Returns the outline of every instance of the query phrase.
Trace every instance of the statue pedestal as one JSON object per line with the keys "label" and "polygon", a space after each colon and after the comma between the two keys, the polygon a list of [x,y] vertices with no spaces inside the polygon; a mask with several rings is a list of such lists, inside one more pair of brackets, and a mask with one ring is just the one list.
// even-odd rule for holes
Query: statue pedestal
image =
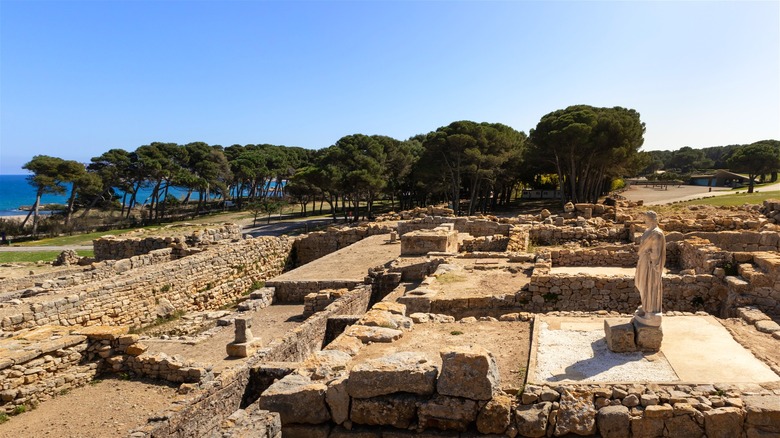
{"label": "statue pedestal", "polygon": [[605,338],[608,348],[612,351],[617,353],[638,351],[649,352],[656,352],[660,350],[663,334],[661,326],[648,326],[634,318],[630,320],[626,319],[604,319]]}

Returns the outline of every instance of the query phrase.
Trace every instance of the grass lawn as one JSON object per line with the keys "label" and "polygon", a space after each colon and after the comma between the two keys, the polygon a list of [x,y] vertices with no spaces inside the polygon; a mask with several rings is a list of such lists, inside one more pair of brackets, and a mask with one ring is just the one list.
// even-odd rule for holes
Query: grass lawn
{"label": "grass lawn", "polygon": [[[35,251],[5,252],[0,252],[0,263],[20,263],[25,262],[34,263],[38,261],[50,262],[55,260],[61,251]],[[91,250],[77,250],[78,255],[85,257],[93,257],[95,253]]]}
{"label": "grass lawn", "polygon": [[46,238],[38,240],[14,243],[14,245],[25,246],[56,246],[79,245],[92,245],[92,240],[107,235],[115,235],[125,233],[134,229],[120,229],[118,230],[114,230],[81,234],[77,234],[70,236],[63,236],[51,238]]}
{"label": "grass lawn", "polygon": [[771,199],[780,199],[780,191],[773,191],[763,192],[759,191],[751,194],[744,193],[718,196],[703,199],[688,201],[681,204],[686,205],[702,205],[725,206],[740,206],[744,204],[762,204],[764,200]]}

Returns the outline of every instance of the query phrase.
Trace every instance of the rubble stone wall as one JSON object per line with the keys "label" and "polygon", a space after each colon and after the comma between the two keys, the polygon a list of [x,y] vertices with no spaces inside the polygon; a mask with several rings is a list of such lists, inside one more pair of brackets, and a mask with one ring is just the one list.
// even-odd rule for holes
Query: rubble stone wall
{"label": "rubble stone wall", "polygon": [[579,227],[563,226],[559,226],[548,224],[539,224],[531,227],[529,231],[529,237],[532,243],[536,245],[555,245],[567,242],[575,242],[585,240],[605,242],[623,242],[627,241],[629,236],[628,229],[621,225],[606,226],[597,228],[590,226]]}
{"label": "rubble stone wall", "polygon": [[686,234],[686,238],[693,236],[708,240],[720,249],[728,251],[746,251],[750,252],[761,251],[780,251],[780,235],[775,231],[723,231],[719,232],[692,232]]}
{"label": "rubble stone wall", "polygon": [[362,281],[346,280],[336,280],[314,281],[302,280],[300,281],[270,281],[266,282],[266,286],[275,288],[274,302],[290,304],[304,304],[306,296],[313,293],[318,293],[323,290],[328,289],[351,289],[362,283]]}
{"label": "rubble stone wall", "polygon": [[[223,421],[240,409],[249,383],[251,369],[261,363],[278,361],[293,362],[303,360],[311,354],[321,349],[326,332],[328,318],[337,315],[361,314],[365,312],[370,298],[370,287],[360,287],[347,293],[340,299],[332,303],[323,311],[315,314],[281,340],[277,340],[255,353],[245,365],[221,374],[213,381],[205,383],[202,390],[197,397],[184,408],[175,412],[165,412],[166,420],[150,424],[138,430],[150,437],[168,437],[221,436],[220,427]],[[270,434],[274,438],[278,438],[278,434]]]}
{"label": "rubble stone wall", "polygon": [[305,264],[350,245],[370,236],[389,233],[393,230],[389,226],[370,224],[372,225],[346,228],[331,228],[326,231],[322,231],[314,232],[298,237],[293,244],[294,260],[295,266],[299,266]]}
{"label": "rubble stone wall", "polygon": [[636,249],[633,245],[625,245],[618,247],[601,248],[589,249],[578,249],[574,250],[566,249],[554,249],[550,251],[552,266],[602,266],[625,267],[635,267],[637,263],[638,257]]}
{"label": "rubble stone wall", "polygon": [[288,238],[261,237],[218,246],[218,250],[209,250],[187,257],[166,263],[140,268],[124,275],[60,290],[60,297],[46,302],[24,303],[16,308],[17,313],[1,318],[0,329],[11,331],[49,324],[69,325],[117,325],[142,326],[152,322],[158,317],[157,306],[162,299],[168,300],[175,309],[188,311],[214,309],[233,302],[251,289],[253,283],[266,280],[280,274],[285,266],[292,242]]}
{"label": "rubble stone wall", "polygon": [[222,242],[235,241],[243,239],[241,227],[235,224],[225,224],[218,228],[206,228],[187,235],[162,237],[152,236],[141,238],[117,236],[107,236],[93,240],[93,247],[96,260],[119,260],[142,254],[146,254],[154,250],[172,247],[176,245],[180,247],[185,246],[192,246],[197,247]]}
{"label": "rubble stone wall", "polygon": [[454,223],[454,229],[460,233],[467,233],[474,237],[492,236],[497,235],[508,236],[513,225],[474,217],[453,217],[431,216],[398,222],[398,230],[399,236],[411,231],[432,229],[446,223]]}

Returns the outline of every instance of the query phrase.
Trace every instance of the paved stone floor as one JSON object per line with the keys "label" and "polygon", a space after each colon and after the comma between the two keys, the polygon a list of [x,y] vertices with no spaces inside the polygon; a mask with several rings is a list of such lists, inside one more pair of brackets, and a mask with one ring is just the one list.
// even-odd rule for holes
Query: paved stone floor
{"label": "paved stone floor", "polygon": [[538,316],[534,326],[529,373],[529,382],[538,383],[563,382],[649,382],[720,383],[756,383],[780,381],[780,376],[776,375],[768,366],[734,340],[730,334],[716,318],[711,316],[670,316],[663,319],[664,340],[660,352],[655,354],[641,353],[614,353],[608,350],[603,339],[603,318],[555,317]]}

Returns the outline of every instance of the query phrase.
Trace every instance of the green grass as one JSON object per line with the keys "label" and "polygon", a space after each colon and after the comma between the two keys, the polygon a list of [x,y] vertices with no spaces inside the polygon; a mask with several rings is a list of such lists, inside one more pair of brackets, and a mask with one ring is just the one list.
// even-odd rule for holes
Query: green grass
{"label": "green grass", "polygon": [[466,276],[451,272],[447,272],[436,277],[436,281],[437,281],[443,284],[447,284],[452,283],[466,281]]}
{"label": "green grass", "polygon": [[743,193],[718,196],[703,199],[688,201],[681,204],[686,205],[701,205],[724,206],[740,206],[744,204],[762,204],[764,200],[771,199],[780,199],[780,191],[773,191],[763,192],[759,191],[751,194]]}
{"label": "green grass", "polygon": [[135,229],[120,229],[118,230],[114,230],[90,233],[56,237],[18,243],[19,246],[57,246],[80,245],[92,245],[93,240],[106,235],[116,235],[128,232]]}
{"label": "green grass", "polygon": [[[54,261],[61,252],[62,251],[33,251],[11,252],[2,251],[0,254],[0,263],[18,263],[27,262],[34,263],[40,261],[49,262]],[[77,254],[84,257],[94,257],[94,250],[78,250]]]}

